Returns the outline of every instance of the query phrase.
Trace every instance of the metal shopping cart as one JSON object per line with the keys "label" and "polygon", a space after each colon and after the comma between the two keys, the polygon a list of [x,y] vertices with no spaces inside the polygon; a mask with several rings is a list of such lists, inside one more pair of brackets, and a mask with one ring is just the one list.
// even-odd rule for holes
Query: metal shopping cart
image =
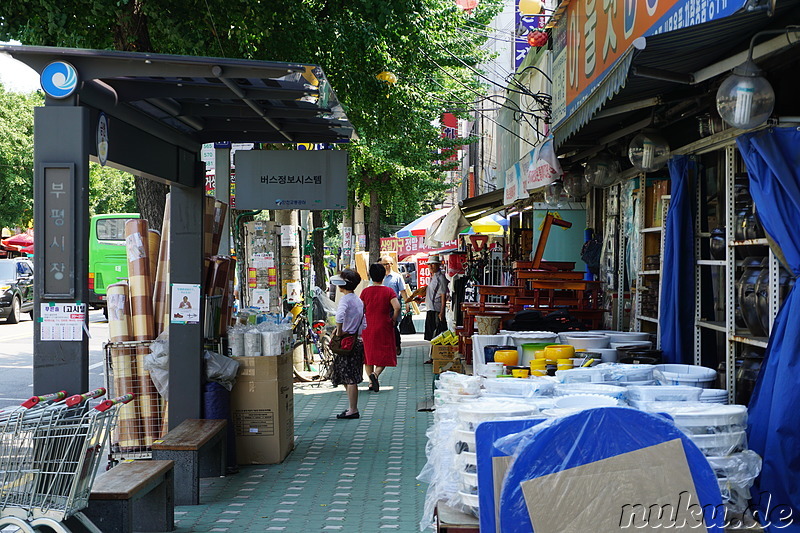
{"label": "metal shopping cart", "polygon": [[32,398],[20,406],[0,411],[0,526],[12,525],[27,533],[35,532],[39,527],[46,527],[60,533],[70,533],[65,521],[72,517],[89,531],[101,533],[80,511],[86,507],[100,456],[116,419],[119,407],[133,399],[133,394],[102,401],[94,407],[89,406],[88,400],[105,395],[105,389],[101,389],[67,398],[64,392]]}

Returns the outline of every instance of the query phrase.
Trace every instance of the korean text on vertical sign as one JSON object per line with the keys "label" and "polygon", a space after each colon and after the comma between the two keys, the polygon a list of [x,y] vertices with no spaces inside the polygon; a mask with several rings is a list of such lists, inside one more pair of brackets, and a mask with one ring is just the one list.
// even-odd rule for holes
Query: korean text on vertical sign
{"label": "korean text on vertical sign", "polygon": [[74,227],[75,222],[73,180],[74,174],[74,164],[43,164],[44,184],[44,201],[43,211],[44,215],[43,242],[42,253],[37,244],[37,252],[43,254],[44,282],[44,298],[73,298],[75,294],[74,263],[75,244]]}

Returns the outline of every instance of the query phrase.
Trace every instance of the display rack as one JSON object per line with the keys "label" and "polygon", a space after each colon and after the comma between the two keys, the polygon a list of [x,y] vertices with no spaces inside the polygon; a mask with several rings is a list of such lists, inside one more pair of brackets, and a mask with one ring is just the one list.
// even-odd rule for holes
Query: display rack
{"label": "display rack", "polygon": [[[671,196],[658,194],[661,201],[660,208],[654,200],[652,209],[648,210],[648,188],[646,184],[646,178],[642,175],[640,179],[639,196],[639,218],[640,236],[638,244],[639,266],[636,283],[634,331],[652,331],[656,336],[656,348],[660,348],[661,344],[659,316],[660,312],[660,299],[662,283],[661,272],[663,265],[666,219]],[[653,287],[653,278],[656,278],[655,287],[659,298],[654,309],[651,308],[649,312],[645,312],[643,303],[645,291],[644,286]],[[657,242],[658,258],[657,265],[647,264],[648,251],[652,251],[653,241]],[[647,217],[656,209],[660,209],[660,225],[648,225],[653,217]]]}
{"label": "display rack", "polygon": [[[769,296],[768,315],[769,332],[771,332],[780,304],[780,273],[778,259],[769,247],[766,238],[736,241],[734,225],[736,221],[735,194],[736,185],[735,181],[737,157],[735,145],[731,142],[724,147],[724,182],[725,260],[708,259],[702,256],[704,240],[711,238],[711,233],[700,231],[704,214],[700,206],[706,205],[699,179],[696,189],[698,207],[695,220],[695,317],[694,340],[694,363],[698,365],[702,364],[703,345],[702,330],[711,330],[724,334],[724,351],[725,385],[730,403],[734,403],[736,396],[736,359],[739,351],[743,345],[766,348],[769,337],[754,336],[736,327],[736,315],[737,295],[736,291],[737,275],[736,248],[742,246],[764,246],[768,265],[768,290]],[[702,301],[702,273],[705,268],[719,268],[720,277],[724,279],[724,322],[719,320],[710,320],[703,316]]]}

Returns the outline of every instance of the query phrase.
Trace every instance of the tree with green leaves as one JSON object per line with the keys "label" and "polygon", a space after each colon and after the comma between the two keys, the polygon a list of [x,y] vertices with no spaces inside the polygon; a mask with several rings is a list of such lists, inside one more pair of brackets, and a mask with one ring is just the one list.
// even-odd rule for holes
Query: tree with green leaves
{"label": "tree with green leaves", "polygon": [[44,100],[39,93],[22,94],[6,91],[0,83],[0,189],[3,193],[0,203],[0,227],[31,227],[33,219],[33,108]]}
{"label": "tree with green leaves", "polygon": [[[466,30],[488,24],[500,8],[503,0],[482,0],[476,9],[466,13],[451,0],[272,0],[265,2],[246,0],[172,0],[168,3],[149,0],[31,0],[0,3],[0,39],[17,39],[26,44],[62,46],[314,63],[322,65],[360,138],[352,147],[350,189],[356,198],[371,207],[373,223],[372,240],[378,244],[377,224],[383,212],[399,223],[420,215],[420,206],[436,199],[447,187],[441,167],[435,164],[437,150],[446,145],[433,123],[444,112],[461,108],[483,92],[472,69],[488,57],[479,46],[486,40],[479,31]],[[142,180],[136,181],[140,207],[164,208],[151,197],[164,194],[158,183]],[[376,76],[385,71],[396,74],[396,84],[381,80]],[[143,186],[153,193],[146,202],[141,199]],[[160,213],[151,217],[160,221]]]}

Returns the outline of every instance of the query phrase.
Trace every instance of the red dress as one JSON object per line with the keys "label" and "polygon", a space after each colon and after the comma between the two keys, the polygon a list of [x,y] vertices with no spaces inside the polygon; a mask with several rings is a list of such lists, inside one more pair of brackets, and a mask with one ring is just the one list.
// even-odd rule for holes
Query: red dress
{"label": "red dress", "polygon": [[397,363],[394,328],[393,311],[391,300],[397,298],[394,290],[389,287],[381,285],[371,285],[362,290],[360,297],[364,303],[364,307],[367,327],[362,334],[364,349],[365,364],[370,365],[395,367]]}

